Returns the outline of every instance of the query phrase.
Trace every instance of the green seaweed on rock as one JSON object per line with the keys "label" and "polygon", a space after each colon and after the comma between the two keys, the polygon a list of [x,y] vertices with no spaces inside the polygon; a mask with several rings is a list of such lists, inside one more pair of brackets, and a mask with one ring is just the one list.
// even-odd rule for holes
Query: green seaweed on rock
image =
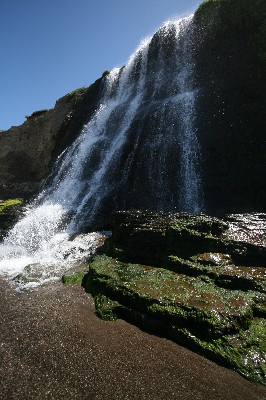
{"label": "green seaweed on rock", "polygon": [[159,326],[166,336],[208,357],[225,366],[233,368],[243,375],[261,383],[265,383],[265,346],[264,342],[266,333],[264,318],[253,318],[258,311],[265,303],[265,296],[255,291],[230,290],[216,285],[213,279],[205,275],[200,275],[196,277],[174,272],[164,268],[157,268],[147,265],[124,263],[116,259],[103,255],[99,255],[91,262],[89,271],[82,281],[86,291],[92,294],[95,302],[96,314],[102,319],[113,320],[121,316],[126,316],[137,323],[141,322],[145,328]]}
{"label": "green seaweed on rock", "polygon": [[81,284],[83,280],[83,278],[85,274],[85,272],[78,272],[70,275],[63,275],[62,278],[62,283],[66,285],[71,284]]}
{"label": "green seaweed on rock", "polygon": [[0,201],[0,212],[6,211],[8,208],[9,207],[10,207],[23,204],[23,200],[21,199],[7,199],[9,200]]}

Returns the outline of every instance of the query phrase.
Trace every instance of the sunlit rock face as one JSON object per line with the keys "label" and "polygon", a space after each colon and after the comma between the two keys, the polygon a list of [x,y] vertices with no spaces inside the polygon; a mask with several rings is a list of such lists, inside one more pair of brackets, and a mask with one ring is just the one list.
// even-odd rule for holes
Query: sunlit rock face
{"label": "sunlit rock face", "polygon": [[53,164],[57,157],[66,147],[70,145],[77,136],[85,122],[95,110],[101,84],[101,80],[87,88],[82,88],[68,94],[57,101],[53,109],[36,111],[31,115],[26,117],[26,121],[22,125],[11,127],[8,131],[0,131],[0,199],[6,198],[23,197],[29,198],[38,193],[47,177],[51,172]]}

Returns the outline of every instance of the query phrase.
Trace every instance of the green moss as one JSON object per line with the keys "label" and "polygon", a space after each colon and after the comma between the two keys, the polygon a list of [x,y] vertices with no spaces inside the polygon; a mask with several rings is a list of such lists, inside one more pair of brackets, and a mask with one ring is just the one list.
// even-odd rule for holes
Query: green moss
{"label": "green moss", "polygon": [[65,284],[81,284],[84,276],[86,274],[83,272],[78,272],[71,275],[63,275],[62,278],[62,283]]}
{"label": "green moss", "polygon": [[228,228],[221,222],[203,215],[201,216],[197,216],[189,221],[185,219],[173,219],[167,227],[165,236],[166,238],[166,254],[178,255],[183,258],[188,258],[194,254],[206,252],[215,253],[222,252],[226,249],[224,243],[219,236]]}
{"label": "green moss", "polygon": [[265,321],[257,320],[253,321],[249,329],[233,336],[227,335],[219,337],[215,337],[207,341],[203,338],[199,337],[196,330],[184,328],[177,328],[173,329],[172,335],[183,342],[188,347],[199,353],[204,355],[213,360],[225,366],[233,368],[242,375],[250,379],[265,385],[266,384],[265,377],[266,366],[265,349]]}
{"label": "green moss", "polygon": [[[235,260],[239,260],[238,253],[243,255],[241,261],[249,255],[251,260],[263,260],[263,250],[246,242],[234,241],[228,234],[228,224],[218,219],[202,215],[172,215],[158,232],[156,218],[152,229],[159,237],[150,234],[151,228],[144,216],[140,224],[139,217],[126,222],[120,213],[114,236],[105,243],[104,250],[108,255],[97,255],[91,263],[88,274],[84,277],[83,284],[87,292],[91,293],[95,302],[96,313],[100,318],[110,320],[121,317],[153,332],[164,335],[225,366],[233,368],[250,379],[265,383],[265,319],[266,314],[265,277],[265,270],[260,264],[236,265]],[[156,258],[146,256],[145,252],[156,253]],[[151,259],[158,260],[153,265]],[[262,258],[256,258],[259,253]]]}
{"label": "green moss", "polygon": [[106,296],[102,294],[97,294],[94,298],[95,307],[96,315],[101,319],[106,320],[113,321],[117,319],[117,315],[115,313],[115,308],[119,306],[118,302],[112,300]]}
{"label": "green moss", "polygon": [[157,318],[161,318],[170,322],[192,325],[196,323],[200,329],[205,330],[207,334],[214,334],[222,332],[237,331],[243,328],[247,328],[250,322],[255,304],[256,294],[252,292],[244,293],[240,291],[230,291],[216,286],[211,280],[191,277],[163,269],[137,264],[125,264],[106,256],[97,256],[91,265],[85,284],[86,289],[94,296],[103,293],[113,300],[118,301],[121,305],[145,312]]}
{"label": "green moss", "polygon": [[249,15],[250,18],[254,17],[262,19],[261,11],[265,9],[265,4],[264,0],[211,0],[205,0],[199,6],[195,13],[196,16],[208,14],[210,16],[212,12],[216,9],[220,9],[220,12],[227,16],[228,26],[230,22],[231,23],[241,22],[244,15]]}
{"label": "green moss", "polygon": [[215,265],[207,262],[202,262],[201,256],[206,256],[212,253],[205,254],[200,254],[193,256],[188,260],[175,256],[168,256],[166,264],[167,268],[175,272],[197,277],[203,275],[207,276],[220,286],[237,290],[254,290],[262,293],[266,293],[266,288],[265,269],[266,268],[230,265],[223,265],[221,260],[220,264]]}
{"label": "green moss", "polygon": [[255,318],[252,322],[248,330],[242,331],[238,334],[233,336],[228,336],[228,342],[235,346],[238,351],[240,355],[241,363],[240,372],[247,377],[258,381],[266,385],[265,376],[266,378],[266,323],[265,319]]}
{"label": "green moss", "polygon": [[203,12],[210,7],[212,7],[214,5],[220,5],[223,0],[204,0],[197,9],[195,13],[197,15],[198,15]]}
{"label": "green moss", "polygon": [[95,302],[96,314],[103,319],[113,320],[123,312],[138,324],[141,323],[145,327],[163,327],[163,332],[172,339],[221,364],[235,369],[243,375],[249,378],[265,384],[266,326],[265,318],[253,318],[253,311],[263,298],[255,292],[230,291],[216,286],[213,281],[204,277],[193,278],[162,269],[138,264],[126,264],[112,258],[104,256],[97,256],[90,266],[90,270],[85,278],[84,283],[86,290],[92,294]]}
{"label": "green moss", "polygon": [[104,77],[110,74],[110,71],[109,70],[105,70],[102,75],[102,77]]}
{"label": "green moss", "polygon": [[67,100],[70,100],[75,98],[82,94],[84,94],[87,90],[87,88],[86,87],[83,87],[79,88],[69,93],[65,96]]}
{"label": "green moss", "polygon": [[21,199],[8,199],[10,200],[0,201],[0,212],[6,211],[7,208],[10,207],[23,204],[23,200]]}

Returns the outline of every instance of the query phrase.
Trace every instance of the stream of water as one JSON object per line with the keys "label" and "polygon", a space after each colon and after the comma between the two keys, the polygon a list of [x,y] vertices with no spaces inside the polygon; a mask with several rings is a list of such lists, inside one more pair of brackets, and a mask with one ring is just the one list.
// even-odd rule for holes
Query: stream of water
{"label": "stream of water", "polygon": [[8,234],[0,248],[0,273],[27,286],[36,286],[45,282],[58,279],[64,272],[80,264],[92,254],[101,240],[101,234],[96,232],[84,233],[102,225],[112,210],[135,208],[150,209],[162,211],[197,212],[202,211],[203,201],[199,168],[200,160],[200,151],[196,134],[195,117],[195,105],[197,90],[193,77],[194,66],[193,57],[193,16],[184,19],[166,22],[154,36],[143,41],[123,68],[114,70],[106,76],[97,111],[84,127],[75,142],[58,159],[54,167],[53,179],[28,209],[25,215]]}

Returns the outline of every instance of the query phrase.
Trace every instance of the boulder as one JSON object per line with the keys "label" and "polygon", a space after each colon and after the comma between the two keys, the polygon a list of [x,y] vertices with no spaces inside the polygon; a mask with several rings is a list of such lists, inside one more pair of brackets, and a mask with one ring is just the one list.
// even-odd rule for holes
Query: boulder
{"label": "boulder", "polygon": [[93,295],[97,314],[101,318],[113,320],[119,317],[130,321],[157,334],[162,334],[228,367],[233,368],[243,375],[266,385],[265,377],[266,359],[265,355],[266,323],[266,247],[265,239],[266,214],[232,215],[220,219],[201,214],[166,214],[147,211],[123,211],[112,214],[112,237],[106,240],[102,249],[90,264],[89,271],[84,277],[82,281],[86,291]]}

